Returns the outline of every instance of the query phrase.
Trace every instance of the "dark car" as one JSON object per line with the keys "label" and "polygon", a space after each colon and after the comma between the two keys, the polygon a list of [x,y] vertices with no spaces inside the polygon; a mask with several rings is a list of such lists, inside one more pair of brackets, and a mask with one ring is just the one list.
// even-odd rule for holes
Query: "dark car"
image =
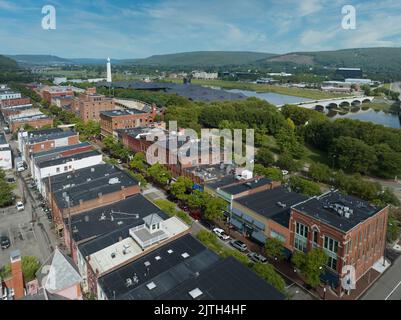
{"label": "dark car", "polygon": [[212,222],[205,220],[200,220],[200,223],[206,228],[210,230],[212,230],[214,228],[214,224]]}
{"label": "dark car", "polygon": [[230,240],[230,245],[237,249],[238,250],[242,252],[248,251],[247,250],[247,245],[241,241],[239,240],[232,240],[231,242]]}
{"label": "dark car", "polygon": [[6,249],[10,247],[11,246],[11,242],[9,238],[10,237],[5,236],[1,236],[0,239],[1,247],[2,249]]}

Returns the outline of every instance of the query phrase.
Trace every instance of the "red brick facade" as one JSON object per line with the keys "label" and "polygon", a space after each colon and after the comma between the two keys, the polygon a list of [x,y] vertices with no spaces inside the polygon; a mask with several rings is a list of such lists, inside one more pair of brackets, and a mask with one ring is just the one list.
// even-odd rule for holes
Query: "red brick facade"
{"label": "red brick facade", "polygon": [[10,128],[11,132],[15,132],[19,130],[19,128],[23,127],[26,125],[28,125],[36,129],[40,129],[44,127],[45,126],[53,126],[53,120],[49,118],[41,118],[43,119],[38,119],[19,121],[12,121],[10,124]]}
{"label": "red brick facade", "polygon": [[13,107],[18,106],[31,104],[31,99],[29,98],[23,97],[21,98],[12,99],[2,100],[1,102],[1,106],[2,104],[3,108],[9,107]]}

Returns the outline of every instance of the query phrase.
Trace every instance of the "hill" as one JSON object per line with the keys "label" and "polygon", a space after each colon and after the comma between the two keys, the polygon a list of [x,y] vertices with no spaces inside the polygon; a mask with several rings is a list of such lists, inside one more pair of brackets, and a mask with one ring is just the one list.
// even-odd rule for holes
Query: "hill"
{"label": "hill", "polygon": [[160,55],[155,55],[148,58],[135,60],[130,63],[140,65],[181,66],[195,66],[204,67],[211,66],[216,67],[234,65],[247,65],[266,58],[273,56],[273,54],[266,53],[252,52],[216,51],[200,51],[196,52],[190,52]]}
{"label": "hill", "polygon": [[356,49],[347,49],[332,51],[306,52],[297,52],[271,57],[258,62],[263,65],[267,65],[284,62],[299,65],[307,65],[333,68],[344,67],[359,67],[363,69],[363,71],[369,74],[386,73],[393,75],[401,73],[401,48],[360,48]]}
{"label": "hill", "polygon": [[16,60],[19,64],[28,65],[55,65],[53,64],[62,65],[67,65],[72,63],[67,59],[61,58],[57,56],[49,55],[10,55],[9,58]]}
{"label": "hill", "polygon": [[12,70],[18,69],[18,65],[16,61],[5,56],[1,55],[0,56],[0,70],[4,71],[7,70],[7,71]]}

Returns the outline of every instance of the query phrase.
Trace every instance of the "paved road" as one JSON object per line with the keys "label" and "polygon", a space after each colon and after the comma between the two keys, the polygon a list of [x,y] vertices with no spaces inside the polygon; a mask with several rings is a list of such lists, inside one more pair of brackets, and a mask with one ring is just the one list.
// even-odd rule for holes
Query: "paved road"
{"label": "paved road", "polygon": [[397,259],[390,268],[384,274],[368,291],[362,298],[362,300],[401,300],[401,259]]}

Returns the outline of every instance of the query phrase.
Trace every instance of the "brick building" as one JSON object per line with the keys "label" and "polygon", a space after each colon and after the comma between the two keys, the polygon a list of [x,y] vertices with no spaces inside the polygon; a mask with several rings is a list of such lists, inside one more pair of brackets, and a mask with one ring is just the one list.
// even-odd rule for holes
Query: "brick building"
{"label": "brick building", "polygon": [[74,97],[74,92],[72,88],[70,87],[57,86],[53,86],[51,87],[46,87],[41,91],[41,95],[45,101],[47,101],[50,105],[51,103],[53,98],[58,97]]}
{"label": "brick building", "polygon": [[294,250],[306,252],[314,248],[322,248],[329,257],[326,276],[331,285],[336,288],[337,292],[341,294],[341,287],[339,282],[345,275],[342,267],[351,266],[355,269],[355,281],[362,277],[374,264],[383,258],[387,228],[388,208],[380,208],[354,197],[344,195],[337,191],[331,191],[318,197],[314,197],[292,207],[290,222],[290,242]]}
{"label": "brick building", "polygon": [[116,173],[105,176],[99,178],[89,179],[79,184],[74,183],[74,178],[70,181],[66,181],[61,190],[53,191],[48,195],[48,201],[53,213],[53,218],[58,232],[62,231],[64,227],[64,219],[70,215],[77,214],[92,209],[104,206],[127,198],[135,194],[140,193],[140,188],[137,181],[128,174],[118,170]]}
{"label": "brick building", "polygon": [[29,126],[35,129],[40,129],[46,126],[50,127],[53,126],[53,119],[49,118],[43,114],[41,115],[31,116],[25,117],[21,117],[10,121],[9,128],[12,133],[13,133],[26,126]]}
{"label": "brick building", "polygon": [[7,108],[21,106],[30,105],[31,103],[31,99],[26,97],[20,97],[22,98],[7,99],[3,100],[2,99],[0,103],[2,108]]}
{"label": "brick building", "polygon": [[140,127],[145,127],[152,124],[157,114],[156,106],[153,106],[150,113],[144,111],[133,109],[126,110],[122,110],[102,111],[100,114],[100,118],[101,132],[102,136],[112,135],[114,131],[118,129],[122,129]]}
{"label": "brick building", "polygon": [[86,92],[81,94],[75,99],[73,108],[79,115],[82,120],[86,122],[90,120],[100,121],[100,112],[114,110],[115,108],[115,104],[113,99],[97,93],[95,88],[90,88],[86,90]]}

